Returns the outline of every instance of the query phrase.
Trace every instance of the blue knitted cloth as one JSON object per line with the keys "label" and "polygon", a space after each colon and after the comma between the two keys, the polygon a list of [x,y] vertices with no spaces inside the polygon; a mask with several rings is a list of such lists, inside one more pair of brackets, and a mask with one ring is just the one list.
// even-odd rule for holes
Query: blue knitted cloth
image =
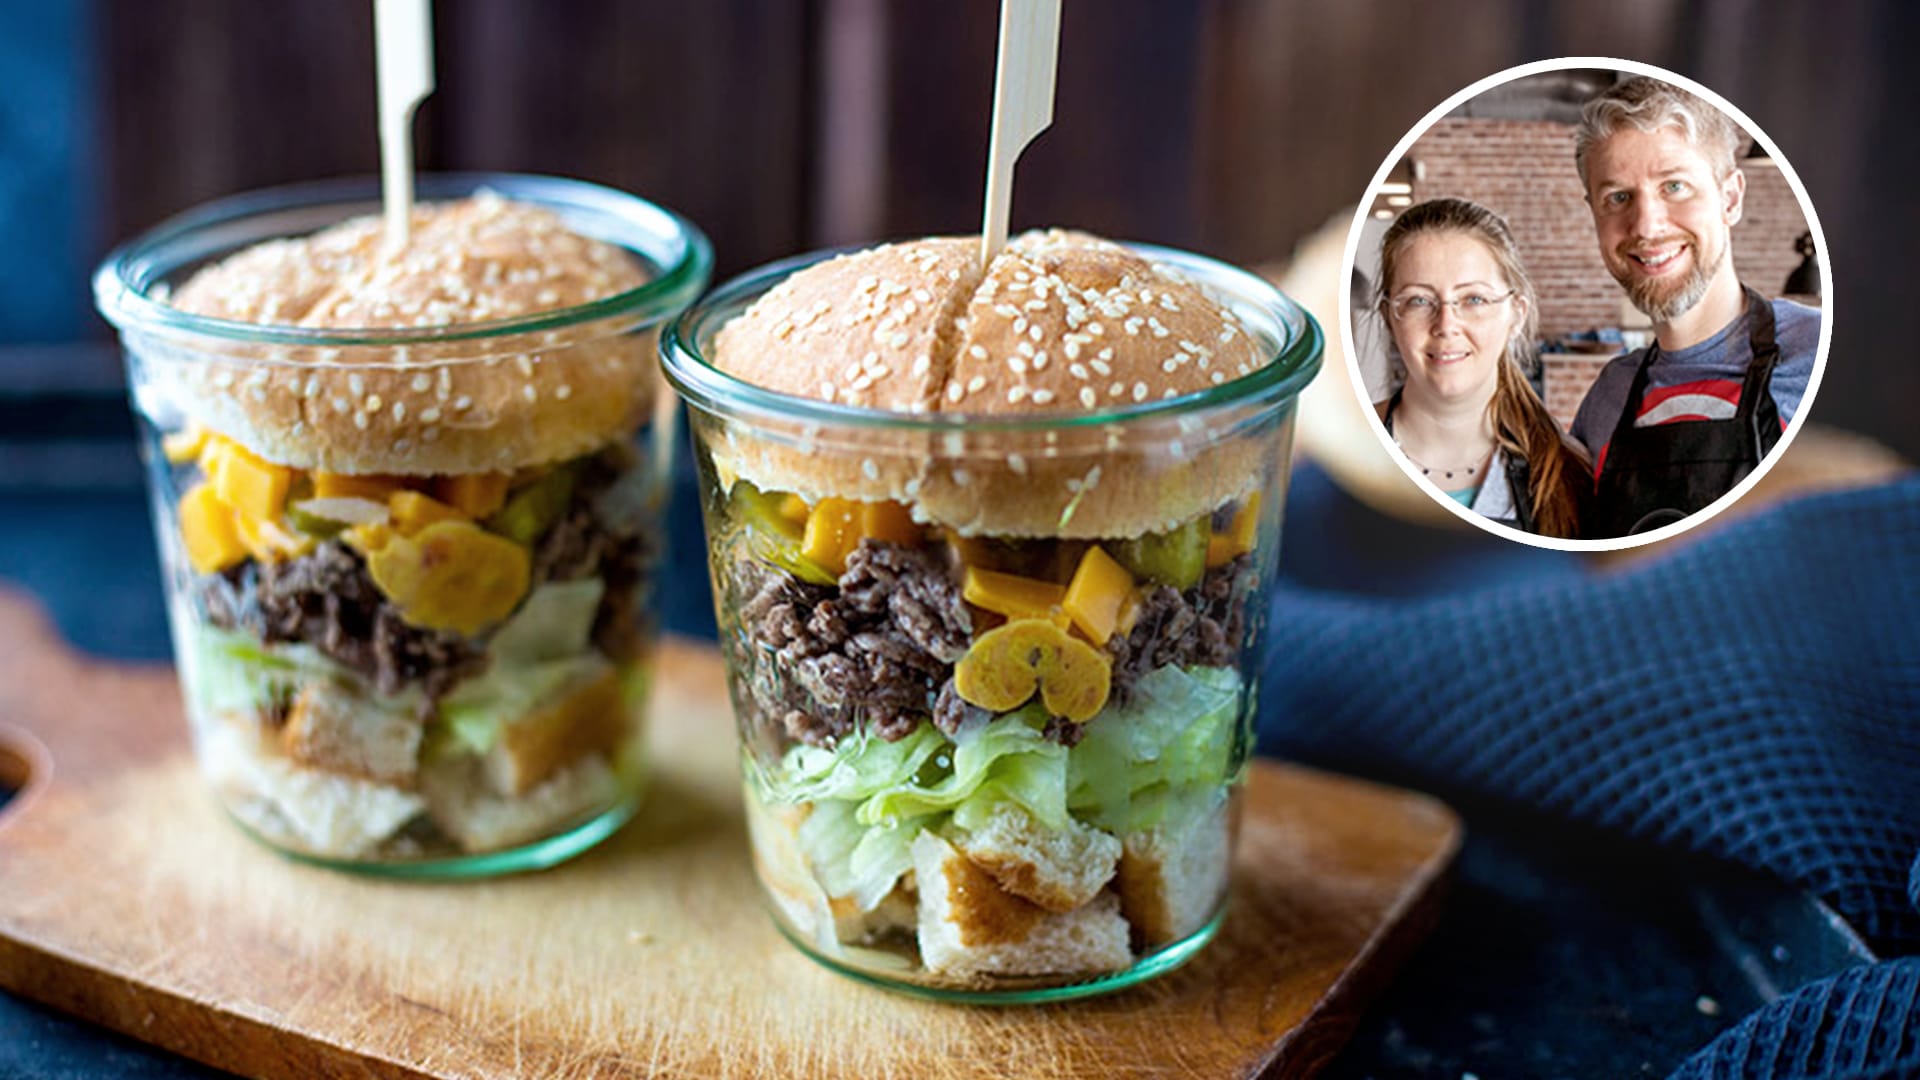
{"label": "blue knitted cloth", "polygon": [[[1618,572],[1488,587],[1409,604],[1281,589],[1273,610],[1261,714],[1262,749],[1450,793],[1498,798],[1636,838],[1758,867],[1821,896],[1889,959],[1799,989],[1738,1024],[1687,1062],[1677,1077],[1920,1077],[1920,663],[1920,477],[1866,490],[1801,499],[1728,526],[1649,563]],[[1463,656],[1474,658],[1471,677],[1432,678],[1431,671],[1457,671]]]}

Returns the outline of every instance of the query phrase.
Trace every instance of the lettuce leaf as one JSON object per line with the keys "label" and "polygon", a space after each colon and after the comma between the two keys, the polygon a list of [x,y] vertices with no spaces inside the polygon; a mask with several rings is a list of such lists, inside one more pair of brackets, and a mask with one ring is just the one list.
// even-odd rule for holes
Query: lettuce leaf
{"label": "lettuce leaf", "polygon": [[1236,669],[1197,666],[1183,669],[1168,667],[1154,670],[1137,683],[1128,706],[1097,715],[1070,756],[1066,800],[1077,818],[1110,830],[1123,832],[1150,827],[1164,816],[1159,803],[1147,797],[1157,791],[1183,791],[1217,786],[1228,779],[1239,715],[1242,681]]}
{"label": "lettuce leaf", "polygon": [[1118,833],[1153,827],[1212,801],[1231,776],[1242,694],[1242,679],[1233,668],[1160,668],[1140,680],[1128,706],[1109,708],[1091,720],[1079,744],[1070,749],[1043,738],[1047,715],[1036,703],[949,738],[929,724],[896,742],[858,735],[832,748],[797,746],[757,782],[770,802],[813,804],[797,839],[830,896],[853,896],[864,910],[879,902],[911,864],[910,842],[927,828],[978,828],[1005,801],[1018,804],[1049,828],[1066,828],[1073,819]]}
{"label": "lettuce leaf", "polygon": [[419,691],[410,689],[401,694],[376,699],[363,678],[310,645],[292,643],[266,645],[248,633],[201,624],[193,629],[188,662],[182,666],[190,697],[203,707],[219,712],[257,712],[289,701],[309,684],[319,683],[365,699],[368,706],[399,712],[411,712],[419,705]]}

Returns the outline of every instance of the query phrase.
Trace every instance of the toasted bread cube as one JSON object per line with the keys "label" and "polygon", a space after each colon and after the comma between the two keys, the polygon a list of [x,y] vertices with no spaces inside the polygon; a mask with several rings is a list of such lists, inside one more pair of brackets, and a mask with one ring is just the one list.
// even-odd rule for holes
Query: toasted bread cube
{"label": "toasted bread cube", "polygon": [[406,712],[373,708],[315,682],[304,687],[295,699],[279,738],[287,758],[309,767],[388,784],[408,784],[415,777],[423,730],[421,720]]}
{"label": "toasted bread cube", "polygon": [[1132,963],[1128,926],[1119,913],[1119,900],[1104,891],[1084,906],[1064,913],[1054,913],[1001,889],[992,877],[930,830],[915,838],[913,851],[919,896],[918,943],[923,964],[934,973],[955,976],[996,975],[1047,975],[1082,976],[1123,969]]}
{"label": "toasted bread cube", "polygon": [[1232,832],[1228,818],[1228,801],[1223,799],[1207,810],[1126,836],[1117,876],[1123,912],[1143,950],[1174,943],[1192,934],[1214,916],[1228,882]]}
{"label": "toasted bread cube", "polygon": [[493,791],[503,795],[522,795],[562,769],[589,754],[612,752],[629,728],[618,673],[612,667],[564,697],[504,727],[500,739],[486,757],[486,768]]}
{"label": "toasted bread cube", "polygon": [[1068,912],[1089,903],[1114,876],[1122,851],[1121,841],[1106,832],[1074,822],[1065,830],[1048,829],[1017,804],[1008,802],[995,809],[984,827],[968,832],[954,842],[971,863],[988,873],[1003,890],[1053,912]]}

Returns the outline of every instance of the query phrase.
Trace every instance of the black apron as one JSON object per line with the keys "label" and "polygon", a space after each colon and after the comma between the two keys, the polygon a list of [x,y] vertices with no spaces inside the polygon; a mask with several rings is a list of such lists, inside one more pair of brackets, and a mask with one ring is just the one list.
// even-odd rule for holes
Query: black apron
{"label": "black apron", "polygon": [[1746,287],[1751,357],[1734,417],[1726,420],[1683,421],[1636,428],[1650,369],[1660,353],[1657,345],[1651,346],[1638,369],[1605,454],[1587,535],[1594,538],[1613,538],[1650,531],[1675,522],[1713,503],[1749,474],[1779,440],[1782,425],[1770,391],[1770,379],[1780,355],[1775,338],[1775,319],[1770,303]]}

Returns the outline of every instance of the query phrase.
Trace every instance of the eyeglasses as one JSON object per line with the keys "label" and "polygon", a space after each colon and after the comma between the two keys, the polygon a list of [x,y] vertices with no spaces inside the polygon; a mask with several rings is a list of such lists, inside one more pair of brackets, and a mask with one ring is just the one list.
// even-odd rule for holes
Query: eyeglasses
{"label": "eyeglasses", "polygon": [[1517,290],[1510,290],[1506,293],[1496,296],[1472,293],[1445,302],[1430,294],[1418,293],[1404,296],[1390,300],[1389,309],[1395,320],[1405,323],[1431,323],[1437,321],[1442,307],[1452,307],[1458,319],[1470,323],[1483,322],[1493,317],[1498,305],[1516,295]]}

